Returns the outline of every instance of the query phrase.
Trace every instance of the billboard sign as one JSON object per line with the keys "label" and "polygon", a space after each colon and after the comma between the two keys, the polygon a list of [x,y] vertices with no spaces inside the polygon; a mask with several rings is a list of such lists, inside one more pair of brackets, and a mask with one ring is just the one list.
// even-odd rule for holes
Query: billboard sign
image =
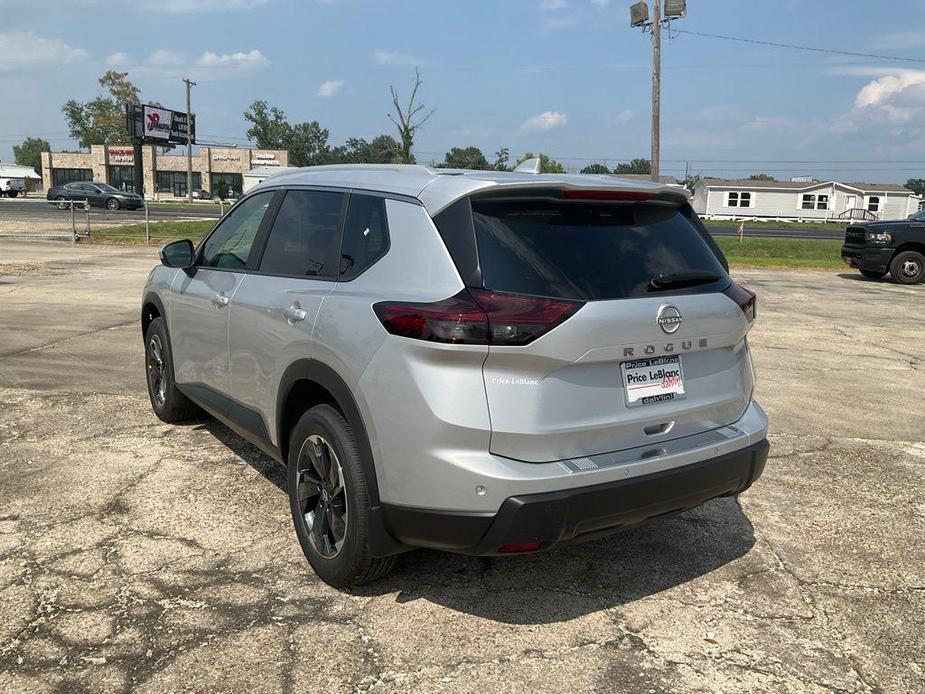
{"label": "billboard sign", "polygon": [[188,123],[187,113],[152,105],[126,104],[126,122],[128,130],[133,139],[152,144],[186,144],[188,130],[191,136],[192,143],[196,143],[195,132],[195,116],[192,117],[192,124]]}
{"label": "billboard sign", "polygon": [[143,108],[143,120],[144,136],[149,139],[154,139],[170,141],[172,119],[172,112],[166,109],[145,105]]}

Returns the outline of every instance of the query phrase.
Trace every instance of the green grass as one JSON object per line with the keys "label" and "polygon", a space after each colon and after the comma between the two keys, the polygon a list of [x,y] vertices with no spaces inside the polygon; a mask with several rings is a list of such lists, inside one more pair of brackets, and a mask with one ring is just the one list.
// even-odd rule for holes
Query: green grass
{"label": "green grass", "polygon": [[[769,267],[834,269],[845,268],[840,256],[841,240],[745,237],[741,242],[735,237],[714,237],[726,255],[731,265],[739,267]],[[183,238],[189,238],[195,243],[204,237],[216,223],[213,219],[192,221],[160,221],[151,223],[152,245]],[[123,226],[93,229],[90,242],[109,243],[145,243],[145,227],[143,223]]]}
{"label": "green grass", "polygon": [[845,265],[840,256],[841,240],[796,239],[788,238],[759,238],[746,236],[741,242],[735,237],[713,237],[726,255],[730,265],[741,267],[765,267],[843,269]]}
{"label": "green grass", "polygon": [[[150,223],[152,244],[162,244],[168,241],[179,239],[188,238],[195,243],[202,239],[215,226],[216,220],[199,220],[195,221],[158,221]],[[145,225],[142,223],[110,227],[100,227],[91,229],[90,242],[105,243],[125,243],[130,244],[145,243]]]}
{"label": "green grass", "polygon": [[[745,221],[746,235],[749,229],[759,230],[764,229],[789,229],[809,231],[816,230],[831,230],[843,232],[849,223],[848,219],[836,222],[787,222],[765,221]],[[704,224],[708,227],[728,227],[737,229],[742,222],[741,220],[709,220],[703,219]]]}

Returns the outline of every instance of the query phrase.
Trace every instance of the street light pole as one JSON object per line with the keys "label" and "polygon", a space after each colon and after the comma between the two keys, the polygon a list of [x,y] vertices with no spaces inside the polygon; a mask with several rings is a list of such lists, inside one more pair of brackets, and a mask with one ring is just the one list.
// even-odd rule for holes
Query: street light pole
{"label": "street light pole", "polygon": [[196,83],[185,77],[183,80],[186,86],[187,118],[187,190],[188,202],[192,203],[193,199],[192,182],[192,154],[191,150],[192,138],[191,90],[191,86],[196,86]]}
{"label": "street light pole", "polygon": [[653,49],[652,98],[651,152],[650,167],[651,181],[659,182],[660,125],[660,54],[661,0],[654,0],[653,7],[652,39]]}

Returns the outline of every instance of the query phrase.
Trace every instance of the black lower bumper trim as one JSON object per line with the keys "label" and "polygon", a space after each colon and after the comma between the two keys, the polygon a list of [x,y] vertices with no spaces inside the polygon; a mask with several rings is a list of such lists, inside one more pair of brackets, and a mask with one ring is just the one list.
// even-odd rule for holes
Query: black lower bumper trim
{"label": "black lower bumper trim", "polygon": [[769,449],[769,443],[765,440],[734,452],[696,463],[647,475],[592,486],[547,493],[513,496],[504,501],[497,514],[461,513],[427,510],[382,504],[382,518],[388,532],[401,544],[412,547],[426,547],[477,555],[495,555],[503,545],[538,541],[540,550],[566,543],[605,535],[656,517],[693,508],[713,498],[737,494],[747,489],[763,473]]}

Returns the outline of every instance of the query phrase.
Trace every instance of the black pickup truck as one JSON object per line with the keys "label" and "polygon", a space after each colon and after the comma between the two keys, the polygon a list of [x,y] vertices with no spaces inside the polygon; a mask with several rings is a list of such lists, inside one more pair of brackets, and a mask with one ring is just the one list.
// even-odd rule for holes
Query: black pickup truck
{"label": "black pickup truck", "polygon": [[925,281],[925,211],[921,211],[904,220],[856,223],[847,227],[841,254],[843,259],[849,266],[857,269],[866,277],[878,279],[890,273],[894,281],[903,284],[915,284]]}

